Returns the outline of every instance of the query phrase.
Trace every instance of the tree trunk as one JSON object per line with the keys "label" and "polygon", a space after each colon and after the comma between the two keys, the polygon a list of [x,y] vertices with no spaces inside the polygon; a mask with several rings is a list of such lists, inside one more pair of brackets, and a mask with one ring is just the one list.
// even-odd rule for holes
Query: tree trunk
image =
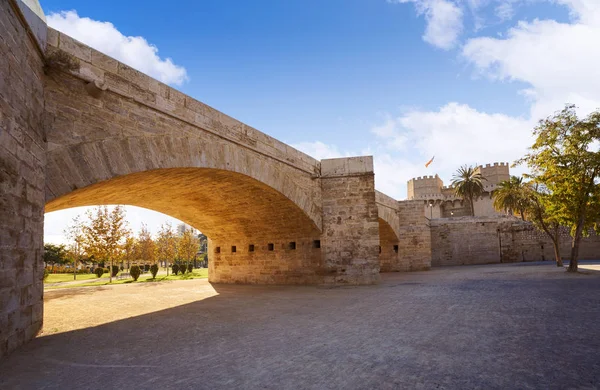
{"label": "tree trunk", "polygon": [[469,202],[470,206],[471,216],[475,217],[474,216],[474,202],[473,197],[471,194],[469,197]]}
{"label": "tree trunk", "polygon": [[555,259],[557,267],[563,267],[563,264],[562,259],[560,253],[560,249],[558,239],[558,234],[557,234],[555,239],[552,240],[554,248]]}
{"label": "tree trunk", "polygon": [[570,263],[568,269],[569,272],[578,272],[578,260],[579,246],[582,234],[585,218],[584,220],[584,215],[581,215],[579,219],[576,227],[575,234],[572,240]]}
{"label": "tree trunk", "polygon": [[112,270],[113,262],[111,257],[110,264],[109,277],[109,279],[110,277],[109,282],[112,283]]}
{"label": "tree trunk", "polygon": [[520,210],[520,214],[522,221],[525,221],[524,214],[523,210]]}

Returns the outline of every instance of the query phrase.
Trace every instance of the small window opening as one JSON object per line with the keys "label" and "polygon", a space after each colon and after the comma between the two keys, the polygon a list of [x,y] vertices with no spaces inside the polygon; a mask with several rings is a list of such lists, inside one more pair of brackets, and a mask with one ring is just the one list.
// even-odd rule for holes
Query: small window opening
{"label": "small window opening", "polygon": [[249,246],[249,252],[254,252],[255,248],[254,250],[254,246],[255,245],[251,244]]}
{"label": "small window opening", "polygon": [[399,249],[399,246],[398,245],[394,245],[393,248],[394,252],[397,253],[398,253]]}
{"label": "small window opening", "polygon": [[290,250],[295,250],[296,248],[296,242],[290,242],[288,246]]}
{"label": "small window opening", "polygon": [[273,251],[274,249],[274,245],[273,243],[269,243],[268,245],[268,249],[269,251]]}
{"label": "small window opening", "polygon": [[381,253],[382,249],[381,250],[381,246],[379,246],[379,253]]}
{"label": "small window opening", "polygon": [[236,246],[232,246],[231,248],[231,252],[234,253],[236,252]]}
{"label": "small window opening", "polygon": [[321,244],[320,240],[314,240],[313,243],[313,248],[321,248]]}
{"label": "small window opening", "polygon": [[221,252],[221,248],[220,247],[216,247],[215,249],[215,253],[220,253]]}

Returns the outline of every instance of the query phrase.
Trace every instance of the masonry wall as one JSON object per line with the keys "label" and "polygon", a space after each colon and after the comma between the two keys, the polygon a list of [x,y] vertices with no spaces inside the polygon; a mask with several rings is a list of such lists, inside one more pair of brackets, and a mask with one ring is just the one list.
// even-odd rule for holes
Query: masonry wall
{"label": "masonry wall", "polygon": [[233,239],[223,241],[209,240],[209,282],[214,283],[269,284],[318,284],[322,282],[320,273],[321,259],[320,236],[309,238],[290,238],[278,237],[277,239],[249,240],[242,241]]}
{"label": "masonry wall", "polygon": [[43,127],[43,85],[42,58],[34,42],[28,35],[25,23],[11,1],[0,1],[0,357],[4,356],[25,342],[33,338],[41,328],[43,317],[43,264],[42,260],[43,242],[45,145]]}
{"label": "masonry wall", "polygon": [[357,157],[351,158],[321,160],[321,184],[323,204],[323,227],[321,240],[323,260],[323,282],[328,285],[345,284],[362,284],[377,283],[379,279],[379,226],[377,205],[375,199],[373,164],[372,157]]}
{"label": "masonry wall", "polygon": [[414,201],[402,201],[398,202],[398,212],[400,224],[399,233],[399,251],[398,255],[401,268],[407,268],[411,271],[425,270],[431,268],[432,250],[432,246],[429,222],[425,217],[422,205],[422,201],[416,200]]}
{"label": "masonry wall", "polygon": [[500,245],[497,232],[498,228],[496,219],[464,217],[460,218],[439,220],[431,220],[432,266],[441,266],[496,263],[500,262]]}
{"label": "masonry wall", "polygon": [[[551,240],[542,232],[534,228],[531,224],[507,217],[502,218],[469,217],[452,219],[431,221],[432,259],[432,266],[440,266],[510,262],[554,260],[553,246]],[[589,237],[581,239],[580,259],[587,260],[595,260],[600,259],[600,237],[592,233]],[[561,257],[566,260],[570,255],[571,237],[565,229],[561,234]]]}

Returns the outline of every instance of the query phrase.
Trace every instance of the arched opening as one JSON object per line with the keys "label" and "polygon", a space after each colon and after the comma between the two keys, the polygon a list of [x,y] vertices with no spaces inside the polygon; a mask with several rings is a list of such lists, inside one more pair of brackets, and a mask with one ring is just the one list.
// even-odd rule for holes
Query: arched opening
{"label": "arched opening", "polygon": [[72,207],[105,204],[128,204],[158,211],[178,219],[201,231],[208,236],[209,278],[210,282],[277,284],[314,284],[319,282],[318,276],[321,263],[321,253],[314,243],[320,240],[321,232],[312,220],[290,199],[264,183],[245,175],[224,170],[205,168],[166,168],[134,173],[120,176],[81,188],[47,202],[45,211],[50,212]]}
{"label": "arched opening", "polygon": [[380,249],[379,260],[380,258],[380,272],[395,272],[408,270],[408,266],[404,267],[400,262],[401,261],[399,253],[399,239],[390,224],[383,219],[379,217],[379,227]]}

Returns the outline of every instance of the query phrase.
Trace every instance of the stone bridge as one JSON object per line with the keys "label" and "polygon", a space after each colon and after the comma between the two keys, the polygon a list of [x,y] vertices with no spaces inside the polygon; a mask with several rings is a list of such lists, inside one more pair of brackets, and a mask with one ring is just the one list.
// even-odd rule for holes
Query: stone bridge
{"label": "stone bridge", "polygon": [[43,212],[96,204],[125,204],[143,207],[171,215],[203,231],[209,238],[209,281],[219,283],[299,284],[353,285],[378,283],[380,271],[403,271],[429,268],[431,261],[430,236],[421,201],[399,202],[375,190],[372,156],[318,161],[130,67],[46,26],[39,4],[32,0],[5,0],[0,3],[0,313],[0,357],[36,335],[42,324],[43,302]]}

